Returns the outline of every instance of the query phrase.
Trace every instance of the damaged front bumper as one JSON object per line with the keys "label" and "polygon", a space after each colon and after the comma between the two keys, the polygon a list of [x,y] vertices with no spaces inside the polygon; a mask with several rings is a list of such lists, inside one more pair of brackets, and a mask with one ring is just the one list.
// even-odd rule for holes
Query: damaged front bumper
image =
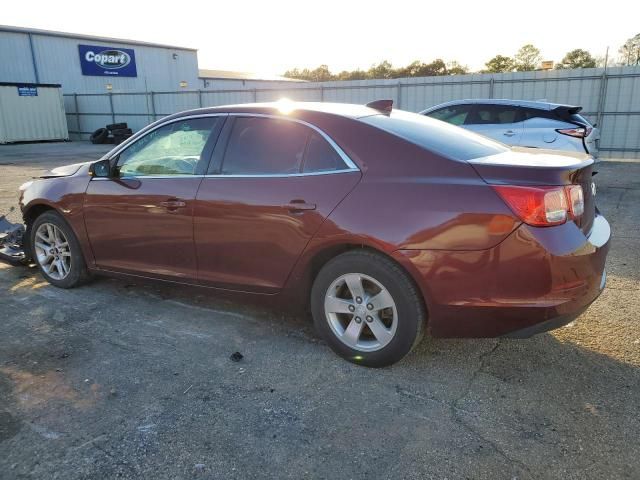
{"label": "damaged front bumper", "polygon": [[0,259],[14,265],[22,265],[27,263],[27,259],[24,251],[25,229],[24,224],[15,224],[8,221],[4,215],[0,217]]}

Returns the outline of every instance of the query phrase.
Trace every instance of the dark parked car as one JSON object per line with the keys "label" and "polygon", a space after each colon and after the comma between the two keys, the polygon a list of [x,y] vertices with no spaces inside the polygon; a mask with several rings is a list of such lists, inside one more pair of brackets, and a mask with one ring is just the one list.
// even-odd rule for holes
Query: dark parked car
{"label": "dark parked car", "polygon": [[591,157],[536,151],[516,151],[474,133],[416,114],[392,110],[384,100],[369,106],[311,103],[244,105],[194,110],[171,115],[147,127],[96,162],[60,168],[21,187],[20,203],[27,228],[25,251],[35,260],[46,280],[64,289],[81,284],[92,273],[121,274],[303,301],[310,306],[317,329],[336,352],[348,360],[368,366],[385,366],[400,360],[418,343],[426,326],[437,337],[529,336],[568,323],[598,297],[605,284],[605,262],[610,236],[609,224],[596,210]]}

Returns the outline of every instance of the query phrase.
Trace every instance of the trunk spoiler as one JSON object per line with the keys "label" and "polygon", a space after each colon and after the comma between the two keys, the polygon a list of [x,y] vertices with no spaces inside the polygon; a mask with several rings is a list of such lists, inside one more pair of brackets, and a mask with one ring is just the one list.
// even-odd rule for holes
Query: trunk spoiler
{"label": "trunk spoiler", "polygon": [[571,115],[577,114],[582,111],[582,107],[580,106],[561,105],[554,108],[552,110],[554,113],[564,120],[571,120]]}

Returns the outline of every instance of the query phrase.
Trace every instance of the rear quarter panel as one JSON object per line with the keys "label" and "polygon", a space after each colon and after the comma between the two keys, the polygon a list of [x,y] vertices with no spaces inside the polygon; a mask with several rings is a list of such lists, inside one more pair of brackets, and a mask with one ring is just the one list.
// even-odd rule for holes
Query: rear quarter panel
{"label": "rear quarter panel", "polygon": [[359,166],[363,173],[361,181],[333,211],[309,244],[290,279],[290,286],[299,283],[313,258],[325,249],[344,244],[368,247],[392,256],[397,250],[438,250],[463,251],[488,249],[498,244],[520,225],[519,221],[493,190],[482,180],[468,163],[449,159],[433,154],[414,144],[363,123],[346,119],[336,119],[336,121],[314,122],[331,136]]}

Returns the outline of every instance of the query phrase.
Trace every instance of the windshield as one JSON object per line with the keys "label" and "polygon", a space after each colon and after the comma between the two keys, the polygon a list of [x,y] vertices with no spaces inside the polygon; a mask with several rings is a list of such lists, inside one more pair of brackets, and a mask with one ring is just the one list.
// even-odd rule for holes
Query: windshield
{"label": "windshield", "polygon": [[485,137],[447,123],[417,114],[403,111],[394,110],[389,116],[383,115],[377,115],[360,118],[361,121],[386,131],[442,156],[461,161],[498,154],[510,150],[507,146]]}

